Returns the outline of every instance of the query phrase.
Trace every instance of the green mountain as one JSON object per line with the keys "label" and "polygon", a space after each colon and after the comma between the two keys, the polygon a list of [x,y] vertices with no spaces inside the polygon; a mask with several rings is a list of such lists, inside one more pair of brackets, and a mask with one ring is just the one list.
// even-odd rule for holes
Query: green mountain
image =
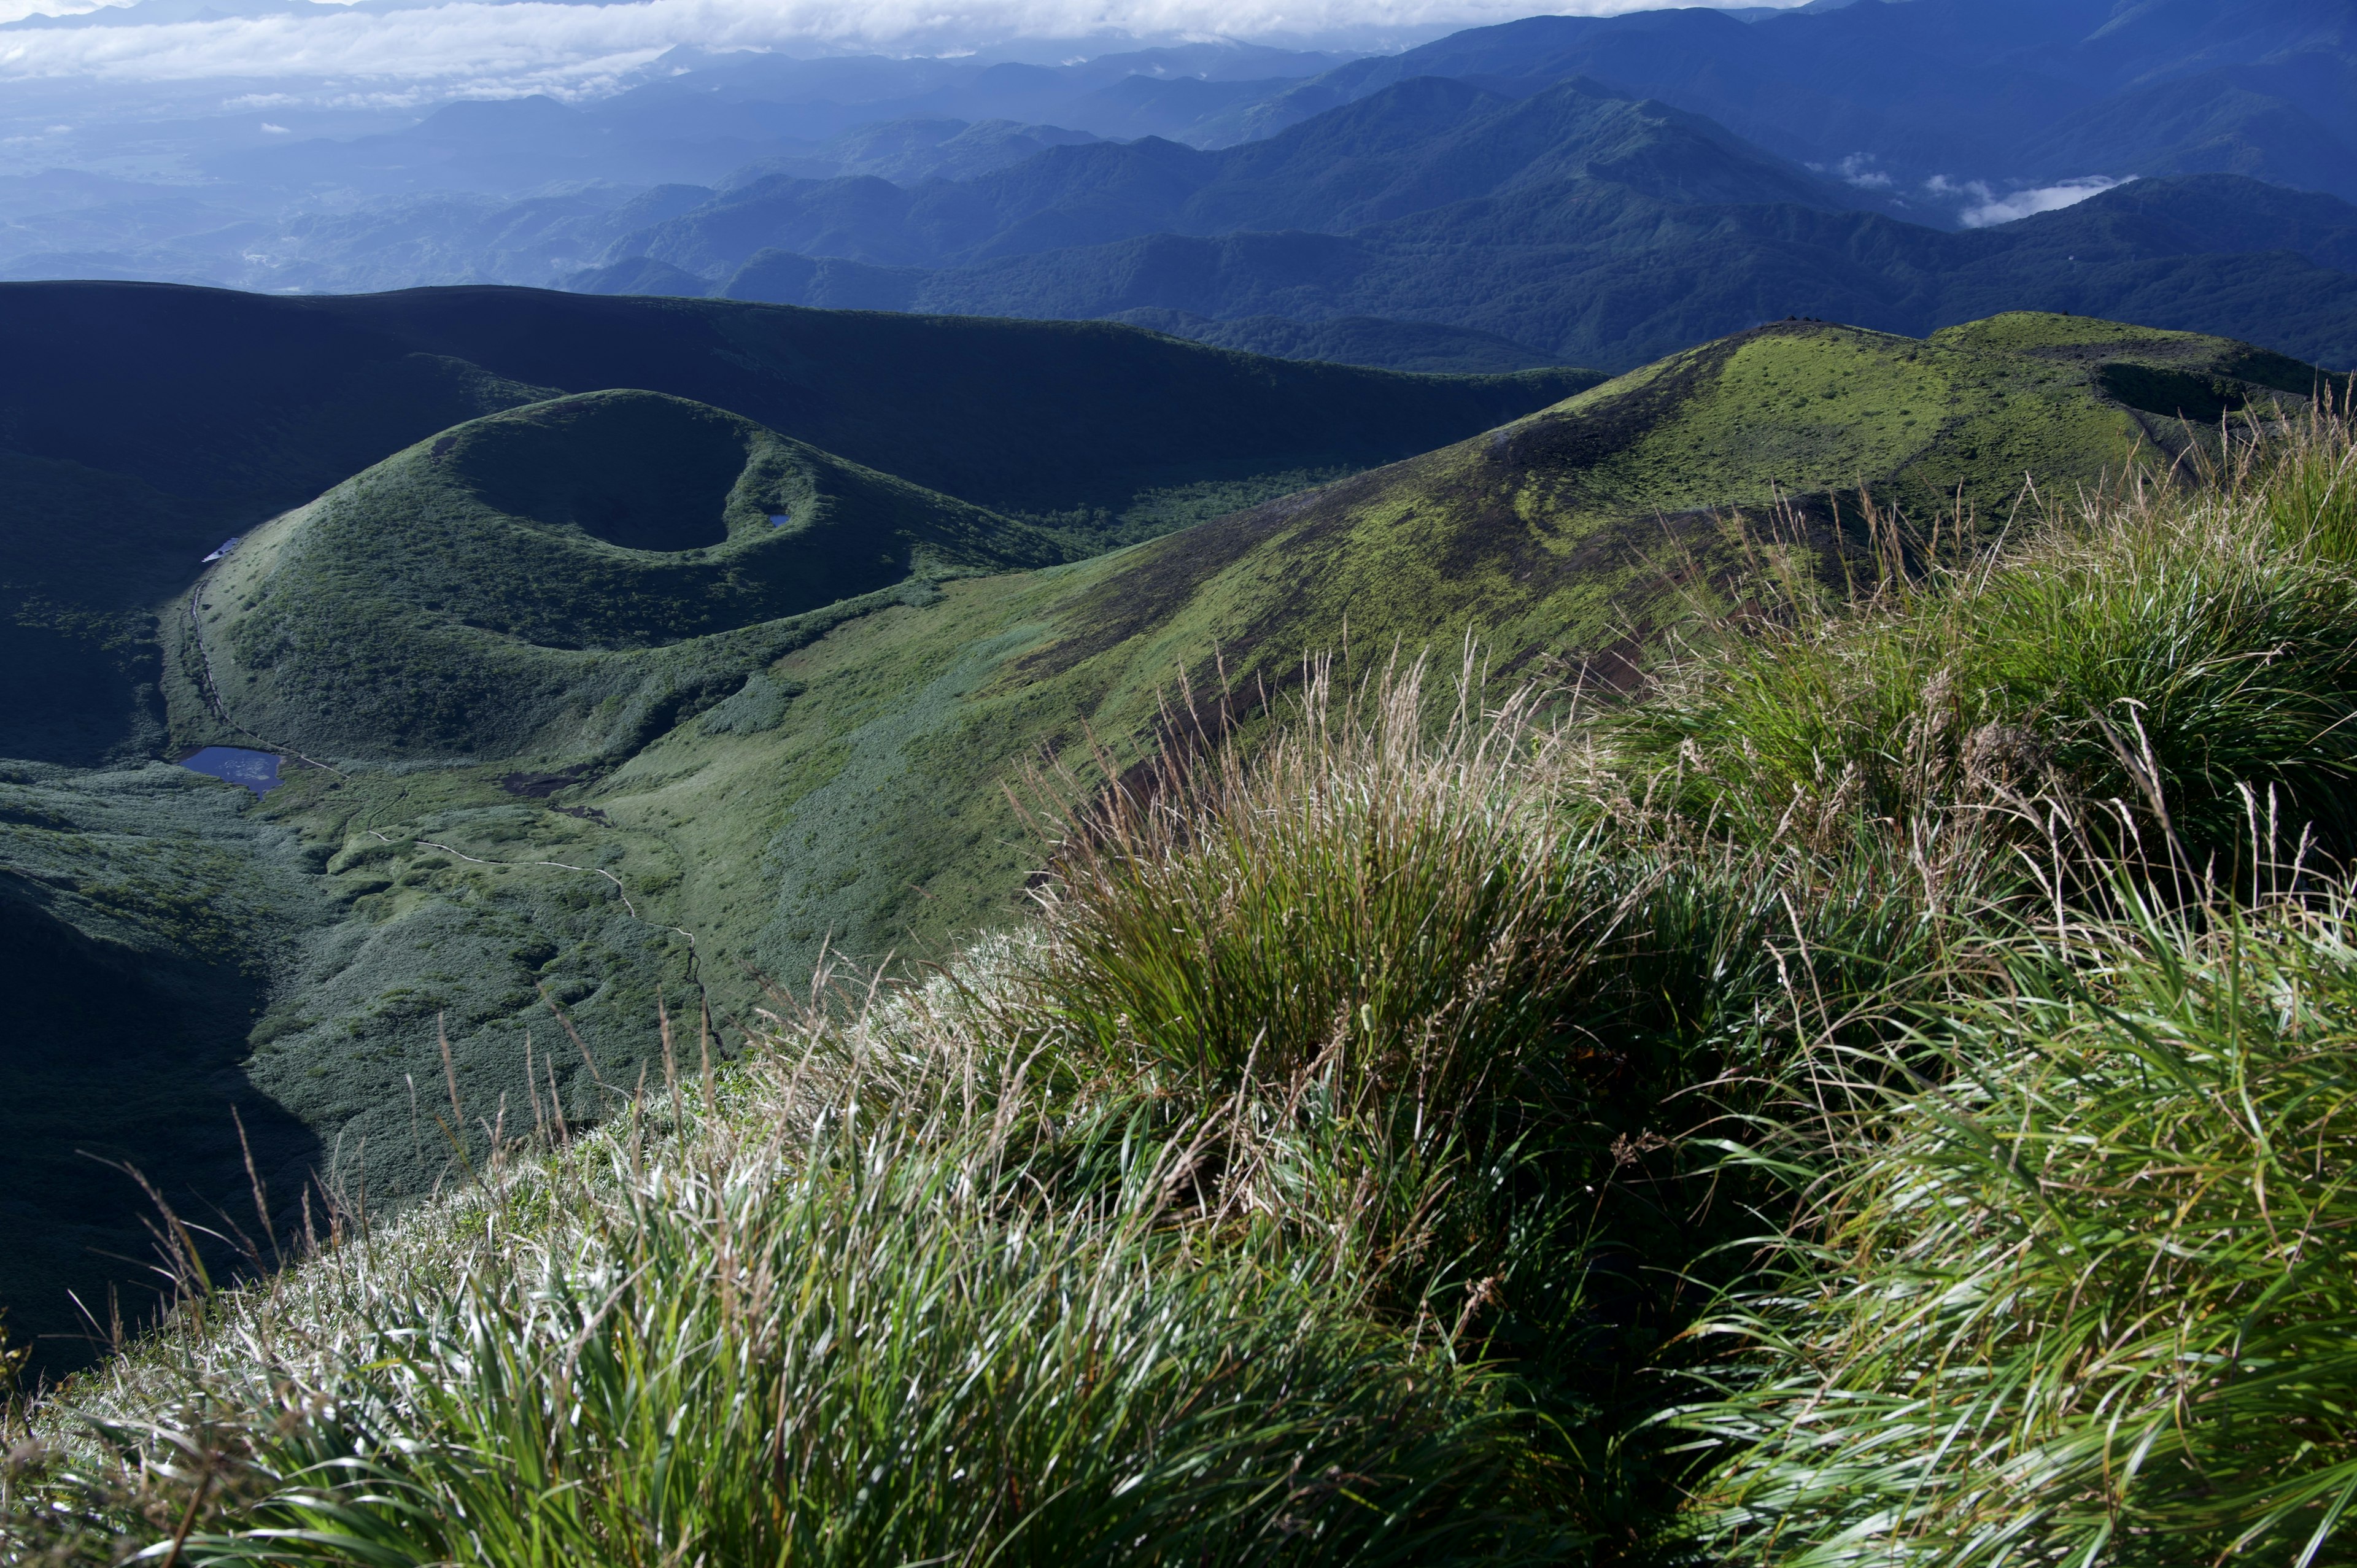
{"label": "green mountain", "polygon": [[258,529],[193,594],[190,615],[166,622],[168,694],[194,686],[205,709],[286,747],[342,757],[597,756],[630,752],[706,693],[717,697],[866,597],[951,575],[1042,565],[1066,558],[1069,547],[1046,532],[831,456],[717,409],[654,392],[604,392],[534,403],[471,422],[418,444]]}
{"label": "green mountain", "polygon": [[[1251,505],[1169,535],[1090,555],[1071,527],[1009,516],[877,472],[742,416],[675,396],[626,390],[548,398],[468,419],[407,446],[271,520],[160,613],[162,714],[175,746],[235,745],[289,756],[285,782],[261,799],[159,764],[106,773],[19,764],[0,790],[0,878],[40,1003],[5,1050],[57,1090],[12,1107],[0,1188],[68,1197],[23,1217],[29,1240],[0,1287],[18,1327],[68,1331],[67,1284],[89,1300],[125,1274],[83,1246],[136,1256],[141,1195],[73,1151],[133,1156],[177,1205],[251,1205],[229,1111],[238,1109],[282,1221],[310,1183],[316,1208],[397,1206],[448,1177],[455,1142],[479,1157],[498,1122],[555,1102],[576,1122],[610,1113],[665,1071],[653,1017],[712,1008],[726,1045],[773,980],[800,987],[825,950],[866,963],[924,959],[1012,917],[1045,852],[1007,798],[1035,767],[1126,767],[1194,726],[1245,723],[1320,650],[1367,660],[1480,639],[1497,671],[1622,682],[1665,627],[1741,592],[1742,546],[1725,519],[1794,502],[1804,547],[1829,570],[1858,524],[1857,489],[1922,515],[1961,500],[1993,523],[2023,483],[2093,483],[2190,438],[2178,420],[2316,385],[2310,368],[2238,343],[2057,317],[2007,317],[1916,340],[1813,322],[1778,323],[1684,353],[1416,456]],[[138,1047],[92,1058],[90,1028],[125,1029],[144,1017]]]}
{"label": "green mountain", "polygon": [[478,416],[570,392],[632,386],[705,403],[866,467],[1059,531],[1070,548],[1099,548],[1454,439],[1555,400],[1595,378],[1569,371],[1488,378],[1417,377],[1254,359],[1118,327],[846,316],[713,302],[608,300],[523,290],[459,289],[296,300],[146,285],[0,285],[0,648],[24,679],[0,714],[0,754],[82,766],[154,752],[165,743],[158,606],[189,584],[206,553],[433,434]]}

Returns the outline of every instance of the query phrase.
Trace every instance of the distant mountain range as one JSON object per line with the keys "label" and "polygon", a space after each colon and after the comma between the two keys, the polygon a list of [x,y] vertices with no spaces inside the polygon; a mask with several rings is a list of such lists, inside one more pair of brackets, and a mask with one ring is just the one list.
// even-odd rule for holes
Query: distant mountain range
{"label": "distant mountain range", "polygon": [[[2331,365],[2357,362],[2357,206],[2232,174],[2142,178],[2063,209],[1980,230],[1942,230],[1893,216],[1890,201],[1765,153],[1702,117],[1568,81],[1520,99],[1447,78],[1409,78],[1254,143],[1208,153],[1161,141],[1058,147],[987,177],[905,188],[875,179],[763,179],[612,242],[621,258],[573,280],[584,291],[704,295],[828,306],[1049,317],[1118,317],[1199,337],[1243,318],[1280,325],[1367,317],[1475,332],[1513,345],[1525,360],[1622,368],[1765,320],[1801,315],[1916,335],[2008,307],[2071,311],[2240,337]],[[1435,345],[1366,329],[1355,350],[1372,363],[1509,363],[1472,340],[1454,360]],[[1219,338],[1240,347],[1280,349],[1294,326],[1274,325]]]}
{"label": "distant mountain range", "polygon": [[1996,193],[2082,177],[2230,172],[2357,199],[2357,7],[2348,0],[1864,0],[1744,21],[1706,7],[1648,12],[1607,18],[1542,16],[1460,33],[1396,56],[1359,59],[1280,91],[1207,134],[1254,138],[1420,74],[1456,77],[1513,91],[1578,77],[1707,115],[1746,138],[1943,217],[1966,210],[1976,184]]}
{"label": "distant mountain range", "polygon": [[570,106],[544,98],[447,104],[397,130],[256,142],[193,158],[200,180],[179,188],[54,174],[0,181],[0,278],[120,277],[337,293],[482,281],[877,309],[1124,320],[1224,346],[1404,369],[1492,371],[1555,362],[1620,368],[1763,320],[1812,316],[1913,334],[2007,308],[2069,309],[2244,338],[2334,366],[2357,362],[2357,0],[1822,0],[1795,11],[1680,9],[1605,18],[1542,16],[1459,33],[1399,54],[1351,59],[1220,44],[1135,52],[1069,64],[674,54],[662,71],[613,96]]}

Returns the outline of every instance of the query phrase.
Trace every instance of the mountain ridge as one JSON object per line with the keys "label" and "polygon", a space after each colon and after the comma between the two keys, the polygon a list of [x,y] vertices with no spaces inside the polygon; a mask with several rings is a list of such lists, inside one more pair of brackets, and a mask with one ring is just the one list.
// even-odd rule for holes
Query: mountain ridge
{"label": "mountain ridge", "polygon": [[612,242],[608,261],[640,256],[708,274],[771,248],[888,265],[959,264],[1163,232],[1200,235],[1273,228],[1338,231],[1551,179],[1606,178],[1666,199],[1808,199],[1824,206],[1867,205],[1853,193],[1749,149],[1700,116],[1607,95],[1587,82],[1560,82],[1520,100],[1448,79],[1424,76],[1401,82],[1261,141],[1206,153],[1157,138],[1050,150],[1007,169],[961,183],[903,188],[873,179],[814,182],[780,177],[757,181],[694,210]]}
{"label": "mountain ridge", "polygon": [[[1265,316],[1308,323],[1345,316],[1425,321],[1504,337],[1565,361],[1620,370],[1764,319],[1800,314],[1915,335],[2005,309],[2057,309],[2251,339],[2330,366],[2357,365],[2357,209],[2329,195],[2289,191],[2229,175],[2135,181],[2057,210],[1983,231],[1941,231],[1878,214],[1783,206],[1669,206],[1608,182],[1579,181],[1417,213],[1346,235],[1251,231],[1206,238],[1164,234],[954,269],[897,268],[776,252],[757,253],[723,288],[726,294],[802,304],[1065,319],[1168,311],[1218,320]],[[634,262],[581,279],[589,287],[679,286],[676,277]]]}

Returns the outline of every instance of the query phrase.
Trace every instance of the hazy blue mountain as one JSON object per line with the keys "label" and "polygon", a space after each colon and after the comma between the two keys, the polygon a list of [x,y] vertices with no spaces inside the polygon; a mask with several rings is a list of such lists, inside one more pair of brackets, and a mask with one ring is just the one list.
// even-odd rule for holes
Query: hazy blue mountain
{"label": "hazy blue mountain", "polygon": [[1307,323],[1350,316],[1434,322],[1507,338],[1563,362],[1620,368],[1730,330],[1795,314],[1915,335],[2004,309],[2061,310],[2233,336],[2339,368],[2357,360],[2357,207],[2323,194],[2294,192],[2231,175],[2135,182],[2069,208],[1993,228],[1956,233],[1872,213],[1831,211],[1792,204],[1675,204],[1601,179],[1571,180],[1433,209],[1340,235],[1247,232],[1207,238],[1164,234],[945,269],[891,268],[778,253],[755,255],[725,286],[730,296],[882,309],[1081,318],[1169,310],[1219,320],[1269,316]]}
{"label": "hazy blue mountain", "polygon": [[1504,197],[1577,180],[1603,180],[1668,201],[1793,201],[1826,207],[1862,205],[1856,193],[1757,150],[1703,118],[1566,81],[1520,100],[1457,81],[1428,77],[1399,82],[1259,142],[1207,153],[1157,138],[1054,149],[979,179],[902,188],[876,178],[816,181],[773,176],[724,194],[705,207],[616,241],[609,260],[642,255],[717,278],[767,248],[891,265],[959,264],[1163,233],[1205,235],[1279,229],[1341,232],[1476,198]]}
{"label": "hazy blue mountain", "polygon": [[[69,171],[0,184],[0,277],[141,277],[281,291],[357,292],[445,282],[491,282],[885,308],[1279,323],[1236,340],[1391,366],[1493,367],[1517,356],[1627,365],[1758,319],[1801,312],[1917,330],[2008,305],[2070,305],[2241,335],[2324,360],[2346,360],[2333,214],[2296,215],[2276,186],[2357,196],[2356,0],[1863,0],[1770,14],[1688,10],[1522,20],[1359,60],[1212,43],[1046,65],[1014,59],[791,59],[675,50],[611,97],[449,104],[377,134],[260,137],[202,161],[209,182],[180,186]],[[2119,180],[2208,172],[2249,178],[2112,201],[2102,232],[2011,224]],[[1345,317],[1476,334],[1428,342],[1384,331],[1318,336]],[[1965,225],[2006,235],[1989,247],[1942,244],[1925,231]]]}
{"label": "hazy blue mountain", "polygon": [[1742,18],[1707,8],[1644,12],[1609,18],[1541,16],[1460,33],[1399,55],[1354,60],[1200,130],[1210,140],[1254,138],[1418,74],[1449,75],[1512,91],[1578,76],[1706,114],[1774,152],[1862,179],[1945,216],[1967,205],[1954,192],[1975,181],[2004,187],[2089,175],[2236,172],[2357,197],[2357,9],[2344,0],[1862,0],[1848,6]]}
{"label": "hazy blue mountain", "polygon": [[1051,146],[1085,145],[1102,139],[1092,133],[999,119],[974,123],[955,119],[912,118],[856,127],[831,140],[813,155],[758,162],[732,172],[721,188],[730,190],[772,174],[823,178],[866,175],[906,185],[933,179],[965,180],[1019,163]]}

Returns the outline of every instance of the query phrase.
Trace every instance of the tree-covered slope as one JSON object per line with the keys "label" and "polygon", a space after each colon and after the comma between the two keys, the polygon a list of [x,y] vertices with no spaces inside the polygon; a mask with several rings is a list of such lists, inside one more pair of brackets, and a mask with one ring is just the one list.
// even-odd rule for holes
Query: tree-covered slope
{"label": "tree-covered slope", "polygon": [[1427,76],[1402,81],[1264,140],[1211,152],[1157,139],[1058,148],[974,180],[899,187],[876,178],[818,181],[775,176],[725,193],[704,207],[612,242],[609,260],[643,256],[716,278],[727,275],[760,250],[772,249],[889,265],[958,265],[1163,232],[1197,235],[1274,230],[1343,232],[1416,212],[1565,180],[1602,179],[1669,202],[1795,202],[1834,208],[1867,205],[1867,197],[1761,152],[1703,118],[1571,81],[1526,96],[1507,96],[1462,81]]}
{"label": "tree-covered slope", "polygon": [[1670,203],[1613,180],[1586,177],[1544,182],[1335,234],[1298,231],[1166,234],[934,271],[758,254],[724,287],[731,295],[798,303],[1049,317],[1092,317],[1164,309],[1217,319],[1269,316],[1307,322],[1357,316],[1431,321],[1509,338],[1569,362],[1622,369],[1764,320],[1802,314],[1916,336],[2005,309],[2067,311],[2233,336],[2331,366],[2357,365],[2357,209],[2336,199],[2215,175],[2136,182],[2059,210],[1985,230],[1955,233],[1881,215],[1797,205]]}

